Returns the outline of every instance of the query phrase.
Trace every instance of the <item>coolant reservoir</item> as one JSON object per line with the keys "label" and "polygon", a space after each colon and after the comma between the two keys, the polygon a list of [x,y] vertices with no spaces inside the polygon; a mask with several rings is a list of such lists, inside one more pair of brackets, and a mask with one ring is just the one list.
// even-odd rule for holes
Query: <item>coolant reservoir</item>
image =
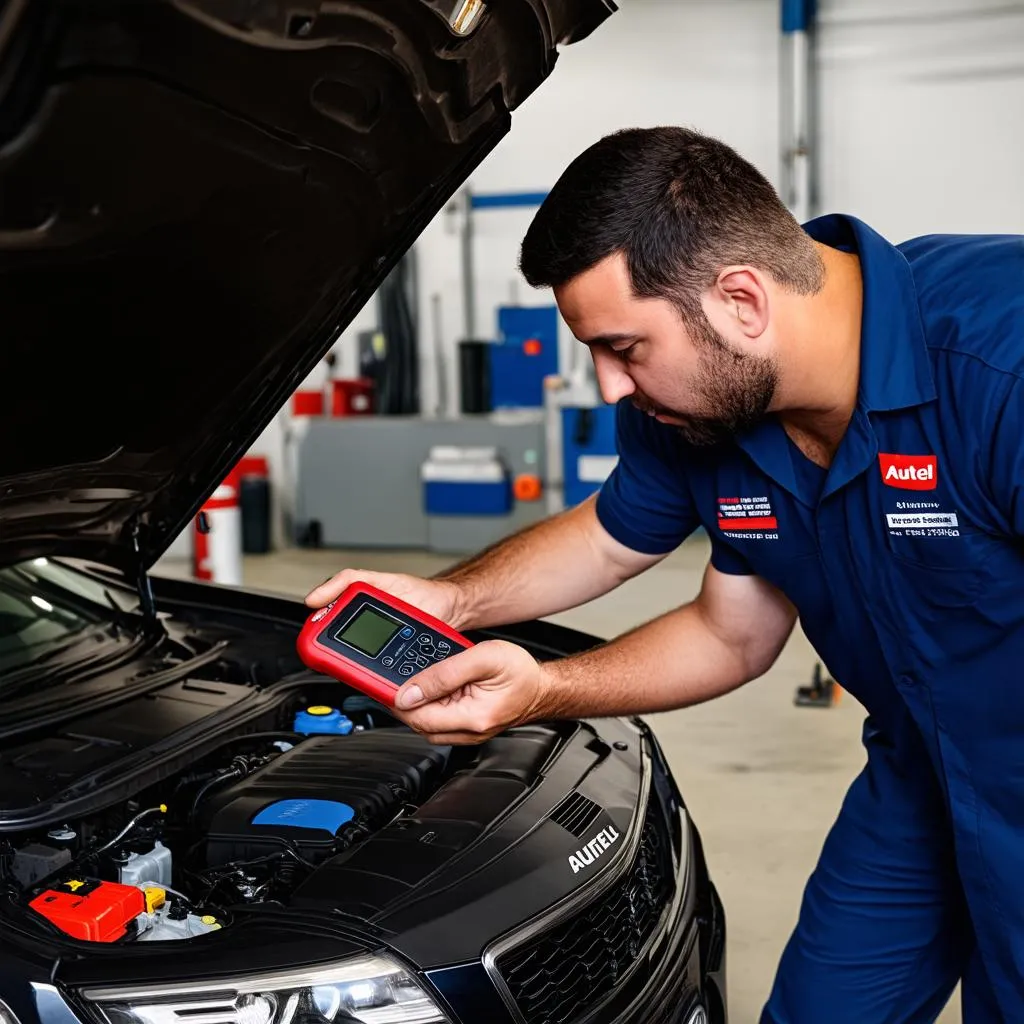
{"label": "coolant reservoir", "polygon": [[192,938],[213,931],[219,930],[222,926],[218,919],[211,915],[198,915],[191,913],[177,919],[162,911],[158,911],[154,914],[150,927],[139,935],[139,941],[170,941]]}
{"label": "coolant reservoir", "polygon": [[147,884],[166,887],[172,885],[172,858],[171,851],[161,843],[157,841],[152,849],[144,853],[131,853],[119,866],[119,880],[121,884],[137,886]]}

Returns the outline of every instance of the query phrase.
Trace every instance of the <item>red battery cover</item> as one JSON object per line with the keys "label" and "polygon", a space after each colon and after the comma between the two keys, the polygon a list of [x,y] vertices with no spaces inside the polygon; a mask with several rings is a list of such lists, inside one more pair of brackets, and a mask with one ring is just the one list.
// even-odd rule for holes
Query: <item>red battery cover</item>
{"label": "red battery cover", "polygon": [[113,942],[125,935],[128,924],[145,911],[145,895],[138,887],[96,880],[71,880],[44,891],[30,902],[30,906],[56,926],[74,938],[95,942]]}
{"label": "red battery cover", "polygon": [[425,612],[367,583],[357,583],[351,585],[331,603],[310,615],[299,634],[296,647],[301,659],[309,667],[347,684],[392,708],[400,686],[346,659],[317,641],[332,619],[343,614],[360,595],[371,596],[412,620],[430,628],[464,648],[474,647],[474,643],[445,623]]}

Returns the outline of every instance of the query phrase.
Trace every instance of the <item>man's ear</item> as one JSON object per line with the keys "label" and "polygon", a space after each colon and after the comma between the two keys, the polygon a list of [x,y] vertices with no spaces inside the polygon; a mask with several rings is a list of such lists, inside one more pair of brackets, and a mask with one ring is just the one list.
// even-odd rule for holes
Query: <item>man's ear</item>
{"label": "man's ear", "polygon": [[739,334],[751,340],[760,337],[767,328],[769,320],[769,296],[766,282],[762,273],[756,269],[748,266],[733,266],[722,269],[710,291],[710,304],[716,308],[717,318],[723,318],[728,327],[724,334]]}

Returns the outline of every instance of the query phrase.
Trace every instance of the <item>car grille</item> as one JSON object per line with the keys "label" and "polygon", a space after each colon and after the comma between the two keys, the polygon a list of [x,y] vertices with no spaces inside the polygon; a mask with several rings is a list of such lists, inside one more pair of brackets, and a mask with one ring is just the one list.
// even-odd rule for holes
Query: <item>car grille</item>
{"label": "car grille", "polygon": [[669,833],[656,801],[652,800],[645,819],[639,847],[631,868],[621,880],[569,920],[498,957],[496,967],[527,1024],[569,1024],[584,1017],[614,989],[618,981],[637,962],[673,894],[674,882]]}

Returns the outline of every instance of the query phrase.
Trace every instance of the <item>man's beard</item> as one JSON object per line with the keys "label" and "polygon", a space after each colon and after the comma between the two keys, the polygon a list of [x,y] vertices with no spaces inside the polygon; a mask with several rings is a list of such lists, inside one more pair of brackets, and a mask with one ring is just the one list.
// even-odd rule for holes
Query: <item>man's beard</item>
{"label": "man's beard", "polygon": [[724,443],[757,425],[765,416],[775,395],[778,384],[778,369],[774,360],[768,357],[751,355],[732,350],[706,320],[695,328],[688,324],[691,334],[702,350],[698,373],[693,383],[694,391],[709,412],[705,415],[685,413],[657,405],[644,396],[636,396],[635,404],[645,411],[660,412],[685,422],[673,424],[687,443],[696,446],[709,446]]}

